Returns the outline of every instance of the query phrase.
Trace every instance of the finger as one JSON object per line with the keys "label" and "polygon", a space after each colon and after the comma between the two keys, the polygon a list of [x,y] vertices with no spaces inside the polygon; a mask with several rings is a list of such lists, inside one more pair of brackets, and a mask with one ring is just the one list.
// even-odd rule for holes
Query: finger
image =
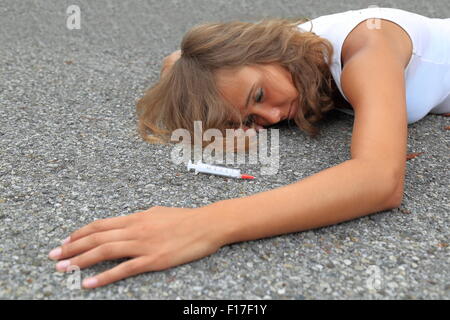
{"label": "finger", "polygon": [[150,268],[151,262],[149,258],[142,256],[122,263],[115,267],[106,271],[95,276],[84,280],[83,283],[83,287],[88,288],[94,288],[106,285],[120,280],[134,275],[149,271],[152,269]]}
{"label": "finger", "polygon": [[134,257],[139,256],[141,250],[138,243],[132,240],[123,241],[111,242],[105,243],[79,255],[68,260],[64,260],[60,262],[67,262],[59,271],[63,271],[67,270],[71,266],[76,266],[82,269],[101,262],[104,261],[122,258]]}
{"label": "finger", "polygon": [[133,218],[131,214],[127,216],[123,216],[115,217],[104,219],[97,220],[81,228],[70,234],[70,243],[88,235],[98,232],[106,231],[114,229],[118,229],[123,228],[129,224],[131,219]]}
{"label": "finger", "polygon": [[130,232],[125,229],[114,229],[106,231],[94,233],[80,239],[65,244],[60,247],[60,251],[55,251],[60,254],[57,257],[55,254],[49,258],[61,260],[69,258],[87,251],[92,249],[105,243],[111,242],[131,240]]}

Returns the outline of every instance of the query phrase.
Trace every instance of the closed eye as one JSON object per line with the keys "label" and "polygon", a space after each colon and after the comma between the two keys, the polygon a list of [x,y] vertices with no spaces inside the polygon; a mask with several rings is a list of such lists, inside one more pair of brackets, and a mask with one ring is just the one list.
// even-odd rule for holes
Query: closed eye
{"label": "closed eye", "polygon": [[[255,97],[255,102],[257,103],[261,103],[262,99],[264,96],[264,92],[263,88],[260,88],[257,92],[256,96]],[[255,119],[254,115],[250,115],[244,120],[244,124],[247,126],[251,126],[255,121]]]}
{"label": "closed eye", "polygon": [[260,90],[258,92],[256,96],[258,97],[255,100],[256,103],[261,103],[262,98],[264,95],[263,90],[261,87]]}

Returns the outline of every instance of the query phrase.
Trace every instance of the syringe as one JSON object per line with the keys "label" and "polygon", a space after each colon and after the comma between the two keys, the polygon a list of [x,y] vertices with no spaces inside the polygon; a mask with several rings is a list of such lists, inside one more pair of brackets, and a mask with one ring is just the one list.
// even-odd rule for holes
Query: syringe
{"label": "syringe", "polygon": [[254,177],[250,175],[242,174],[241,174],[239,169],[233,169],[214,165],[206,164],[203,163],[199,160],[196,164],[192,164],[191,160],[187,165],[187,168],[189,172],[191,169],[195,169],[195,174],[198,174],[198,172],[224,176],[229,177],[245,179],[254,179]]}

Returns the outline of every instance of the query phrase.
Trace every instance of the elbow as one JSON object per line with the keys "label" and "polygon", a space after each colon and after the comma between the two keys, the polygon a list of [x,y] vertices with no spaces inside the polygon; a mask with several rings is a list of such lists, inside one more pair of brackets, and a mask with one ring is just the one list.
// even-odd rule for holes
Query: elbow
{"label": "elbow", "polygon": [[382,194],[384,194],[383,198],[381,203],[385,210],[390,210],[395,209],[400,207],[403,200],[404,192],[404,184],[405,180],[406,166],[405,162],[403,162],[399,165],[386,165],[377,168],[381,170],[373,170],[377,176],[382,185],[380,188]]}
{"label": "elbow", "polygon": [[387,194],[385,200],[386,209],[389,210],[393,209],[398,208],[400,207],[403,200],[404,192],[404,176],[401,177],[396,179],[395,178],[394,183],[393,183],[388,187],[390,188],[386,188],[387,192]]}
{"label": "elbow", "polygon": [[377,208],[383,210],[391,210],[400,207],[403,199],[404,191],[405,167],[396,168],[393,166],[380,166],[379,163],[374,164],[371,162],[363,162],[365,167],[365,171],[369,173],[369,180],[373,183],[368,186],[372,195],[375,189],[378,195]]}

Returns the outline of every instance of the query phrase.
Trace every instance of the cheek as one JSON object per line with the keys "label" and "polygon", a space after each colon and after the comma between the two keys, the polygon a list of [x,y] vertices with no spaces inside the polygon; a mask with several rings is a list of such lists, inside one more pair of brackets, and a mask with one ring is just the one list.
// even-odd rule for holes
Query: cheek
{"label": "cheek", "polygon": [[274,96],[274,98],[280,99],[282,100],[287,98],[292,101],[293,97],[298,97],[298,91],[293,82],[288,79],[285,77],[274,83],[273,90],[270,90]]}
{"label": "cheek", "polygon": [[290,97],[297,96],[298,92],[296,88],[294,83],[292,74],[287,69],[283,68],[281,73],[277,74],[281,77],[279,77],[277,82],[276,82],[281,90],[285,96],[286,97]]}
{"label": "cheek", "polygon": [[272,90],[272,92],[268,94],[271,96],[269,100],[273,101],[274,105],[279,105],[284,104],[291,101],[299,96],[298,90],[292,84],[286,83],[284,86],[279,88],[279,90]]}
{"label": "cheek", "polygon": [[297,99],[299,97],[299,93],[297,89],[294,84],[291,84],[289,91],[289,95],[288,96],[292,99],[290,100]]}

